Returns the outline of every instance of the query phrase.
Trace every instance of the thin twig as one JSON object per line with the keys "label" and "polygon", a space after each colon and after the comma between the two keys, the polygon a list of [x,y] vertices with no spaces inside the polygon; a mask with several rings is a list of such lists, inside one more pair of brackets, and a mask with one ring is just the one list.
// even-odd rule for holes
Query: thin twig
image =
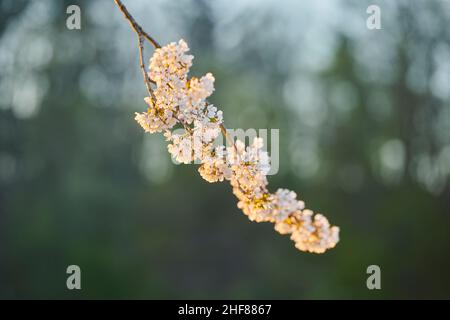
{"label": "thin twig", "polygon": [[153,38],[149,36],[135,20],[120,0],[114,0],[117,5],[119,9],[123,14],[124,16],[129,22],[132,28],[135,32],[137,36],[138,40],[138,45],[140,57],[140,66],[144,79],[145,84],[148,92],[153,102],[156,103],[156,99],[151,86],[151,83],[156,83],[151,80],[146,71],[144,59],[144,55],[143,50],[144,50],[143,41],[145,39],[149,40],[149,41],[155,48],[159,48],[160,46]]}
{"label": "thin twig", "polygon": [[221,131],[225,138],[225,139],[229,144],[233,146],[236,151],[236,145],[235,147],[234,139],[228,134],[227,129],[224,125],[225,124],[221,123],[220,126]]}

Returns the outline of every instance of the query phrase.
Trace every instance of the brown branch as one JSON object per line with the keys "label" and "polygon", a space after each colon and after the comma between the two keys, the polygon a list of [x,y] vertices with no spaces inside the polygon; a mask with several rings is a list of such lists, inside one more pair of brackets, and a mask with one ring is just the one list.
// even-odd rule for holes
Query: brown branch
{"label": "brown branch", "polygon": [[151,83],[155,84],[155,82],[151,80],[146,71],[144,59],[144,55],[143,50],[144,50],[143,43],[143,39],[148,39],[155,49],[161,47],[153,38],[149,36],[135,20],[120,0],[114,0],[117,5],[119,9],[123,14],[124,16],[129,22],[132,28],[136,34],[138,39],[138,45],[140,57],[140,66],[144,79],[145,84],[148,92],[152,100],[156,103],[156,99],[154,95],[153,90],[151,86]]}
{"label": "brown branch", "polygon": [[143,49],[144,51],[143,44],[143,39],[142,35],[138,35],[138,42],[139,52],[140,66],[144,79],[145,84],[147,88],[147,90],[153,101],[156,103],[156,98],[154,94],[153,90],[151,87],[151,79],[150,79],[148,74],[146,71],[144,60],[144,56]]}
{"label": "brown branch", "polygon": [[158,42],[145,32],[142,28],[135,20],[128,11],[127,9],[120,0],[114,0],[118,7],[121,12],[122,12],[124,16],[129,22],[134,31],[139,35],[137,36],[142,36],[152,44],[155,49],[161,47]]}
{"label": "brown branch", "polygon": [[235,147],[234,139],[228,134],[227,129],[224,125],[225,124],[221,123],[220,126],[221,131],[225,138],[225,139],[229,144],[233,146],[236,151],[236,145]]}

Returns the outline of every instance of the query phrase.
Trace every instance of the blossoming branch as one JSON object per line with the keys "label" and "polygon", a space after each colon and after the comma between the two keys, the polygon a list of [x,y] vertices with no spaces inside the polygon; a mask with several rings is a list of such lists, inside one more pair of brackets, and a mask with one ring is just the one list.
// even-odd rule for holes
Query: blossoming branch
{"label": "blossoming branch", "polygon": [[[295,192],[285,189],[279,189],[274,193],[269,192],[267,176],[270,166],[270,160],[267,152],[263,151],[263,142],[261,138],[255,138],[252,144],[246,147],[244,143],[228,136],[223,121],[223,113],[206,100],[214,92],[214,77],[210,72],[200,78],[188,78],[188,73],[194,56],[187,54],[189,50],[187,43],[183,40],[162,47],[137,24],[120,0],[114,0],[137,34],[141,68],[149,96],[144,99],[148,110],[136,114],[135,119],[147,133],[163,133],[168,143],[168,151],[176,161],[187,164],[196,161],[201,164],[198,170],[203,179],[211,183],[226,180],[230,182],[234,194],[238,200],[238,206],[251,221],[274,223],[275,230],[282,234],[289,234],[298,250],[316,253],[322,253],[336,245],[339,240],[339,228],[330,225],[326,217],[305,208],[304,202],[298,199]],[[150,42],[156,48],[149,64],[149,72],[146,72],[143,55],[143,40]],[[216,139],[222,132],[229,145],[215,145]],[[177,125],[185,128],[181,135],[173,132]]]}

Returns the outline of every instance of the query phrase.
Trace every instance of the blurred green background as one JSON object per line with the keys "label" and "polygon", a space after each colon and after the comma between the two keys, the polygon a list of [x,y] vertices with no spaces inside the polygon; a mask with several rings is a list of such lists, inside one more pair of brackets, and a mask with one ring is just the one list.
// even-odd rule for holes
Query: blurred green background
{"label": "blurred green background", "polygon": [[[280,128],[280,173],[269,178],[271,191],[282,186],[296,191],[309,207],[324,214],[341,229],[341,241],[336,248],[320,256],[297,251],[289,239],[274,232],[272,224],[252,223],[241,213],[227,183],[207,184],[192,165],[175,166],[169,158],[162,135],[146,135],[133,119],[135,111],[144,110],[145,87],[139,70],[136,37],[112,1],[0,0],[0,298],[263,298],[285,299],[390,298],[450,298],[450,2],[442,0],[386,1],[227,1],[123,1],[139,23],[162,44],[184,38],[195,56],[192,74],[198,76],[210,71],[216,76],[216,91],[210,100],[224,111],[226,125],[231,128]],[[66,289],[66,268],[75,263],[82,269],[82,291]],[[82,30],[66,29],[66,7],[73,3],[81,7]],[[366,268],[373,264],[380,265],[382,290],[366,289]],[[380,5],[382,30],[368,30],[366,8],[371,4]],[[151,55],[151,46],[146,48],[146,59]]]}

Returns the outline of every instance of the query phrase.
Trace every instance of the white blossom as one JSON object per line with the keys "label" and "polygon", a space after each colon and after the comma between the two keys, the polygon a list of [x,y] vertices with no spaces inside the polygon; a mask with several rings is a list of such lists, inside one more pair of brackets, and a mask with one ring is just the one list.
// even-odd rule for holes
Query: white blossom
{"label": "white blossom", "polygon": [[223,179],[230,180],[232,176],[232,170],[230,164],[226,162],[225,151],[225,146],[217,146],[211,154],[204,158],[203,164],[199,168],[199,172],[202,177],[207,181],[211,183],[225,180]]}
{"label": "white blossom", "polygon": [[207,73],[207,74],[199,79],[194,77],[190,79],[189,84],[189,96],[193,105],[198,105],[212,94],[214,90],[214,83],[215,79],[211,73]]}
{"label": "white blossom", "polygon": [[135,119],[142,127],[145,131],[150,133],[159,132],[172,128],[178,121],[173,117],[173,112],[170,110],[157,110],[153,105],[149,97],[143,99],[149,106],[146,112],[140,113],[135,113]]}
{"label": "white blossom", "polygon": [[303,201],[297,200],[297,196],[295,192],[285,189],[278,189],[274,195],[272,199],[272,215],[275,221],[283,221],[289,217],[292,213],[303,210],[305,206]]}
{"label": "white blossom", "polygon": [[234,148],[228,148],[228,160],[232,165],[233,174],[231,178],[230,182],[233,187],[233,192],[239,200],[238,207],[248,216],[250,220],[259,222],[271,220],[270,215],[271,212],[269,195],[266,187],[268,183],[266,176],[266,164],[261,162],[269,158],[263,155],[261,138],[255,138],[251,146],[245,148],[245,144],[239,140],[236,141]]}
{"label": "white blossom", "polygon": [[188,164],[193,161],[192,152],[192,138],[190,135],[186,134],[181,135],[177,134],[170,135],[166,134],[166,136],[172,143],[168,145],[168,150],[174,159],[181,163]]}
{"label": "white blossom", "polygon": [[161,48],[156,49],[150,61],[149,69],[150,69],[149,75],[152,80],[156,82],[158,86],[171,85],[175,88],[179,88],[185,86],[187,75],[192,64],[193,56],[185,54],[190,50],[187,44],[182,38],[178,43],[173,42]]}
{"label": "white blossom", "polygon": [[295,242],[295,246],[300,250],[316,253],[322,253],[331,248],[335,247],[335,246],[339,240],[339,227],[331,227],[327,219],[322,214],[316,214],[313,218],[313,212],[310,210],[304,210],[302,213],[304,219],[302,225],[291,234],[291,239]]}

